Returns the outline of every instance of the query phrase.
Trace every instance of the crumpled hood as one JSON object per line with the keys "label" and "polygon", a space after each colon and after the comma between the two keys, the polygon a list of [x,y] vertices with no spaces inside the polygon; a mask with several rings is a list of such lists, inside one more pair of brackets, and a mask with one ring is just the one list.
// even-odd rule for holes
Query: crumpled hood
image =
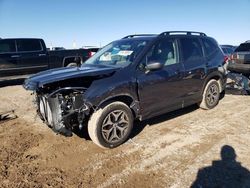
{"label": "crumpled hood", "polygon": [[110,67],[106,67],[85,66],[81,67],[76,67],[70,68],[72,67],[66,68],[61,68],[53,69],[41,72],[34,75],[25,80],[23,87],[28,90],[36,90],[46,84],[52,83],[54,82],[75,78],[83,78],[87,76],[94,76],[110,74],[116,71],[117,69],[118,68]]}

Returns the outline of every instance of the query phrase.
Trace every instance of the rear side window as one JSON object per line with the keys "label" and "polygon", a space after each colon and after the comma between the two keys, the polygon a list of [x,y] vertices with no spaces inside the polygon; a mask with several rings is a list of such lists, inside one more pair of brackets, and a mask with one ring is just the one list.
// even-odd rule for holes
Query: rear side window
{"label": "rear side window", "polygon": [[19,52],[23,52],[36,51],[41,51],[42,49],[41,45],[39,40],[29,39],[25,40],[18,40],[17,43],[17,48]]}
{"label": "rear side window", "polygon": [[183,38],[179,40],[181,41],[180,42],[182,51],[183,60],[186,61],[192,61],[203,58],[202,48],[200,43],[198,39],[196,38]]}
{"label": "rear side window", "polygon": [[0,40],[0,53],[7,53],[16,52],[15,41],[13,40]]}
{"label": "rear side window", "polygon": [[[205,55],[208,57],[212,56],[212,54],[213,56],[215,52],[216,53],[218,49],[218,45],[217,45],[216,41],[213,40],[208,38],[203,38],[202,40],[204,45],[205,51]],[[225,48],[225,52],[223,48],[224,53],[227,53],[227,51]]]}
{"label": "rear side window", "polygon": [[241,45],[235,49],[235,52],[239,52],[250,51],[250,43],[241,43],[243,44],[239,44]]}

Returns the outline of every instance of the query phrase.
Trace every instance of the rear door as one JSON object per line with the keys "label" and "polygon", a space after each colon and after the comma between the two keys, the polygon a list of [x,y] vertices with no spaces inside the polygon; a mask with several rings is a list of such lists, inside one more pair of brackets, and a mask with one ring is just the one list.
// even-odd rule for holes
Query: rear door
{"label": "rear door", "polygon": [[18,67],[19,59],[19,55],[16,50],[16,43],[14,39],[1,39],[0,42],[0,79],[4,77],[9,76],[15,75],[19,73]]}
{"label": "rear door", "polygon": [[[182,85],[183,79],[183,67],[179,60],[177,43],[175,38],[164,38],[157,42],[152,47],[148,52],[146,56],[141,63],[139,67],[137,75],[138,89],[139,98],[141,103],[141,112],[143,116],[147,118],[155,116],[172,110],[181,108],[183,103],[183,89]],[[158,62],[165,64],[163,68],[159,70],[147,72],[146,70],[140,67],[144,67],[149,61]]]}
{"label": "rear door", "polygon": [[40,39],[19,39],[15,42],[17,42],[17,50],[19,54],[20,61],[19,62],[20,72],[22,72],[22,74],[30,74],[35,73],[48,69],[48,56],[45,49],[44,49]]}
{"label": "rear door", "polygon": [[180,37],[179,42],[180,42],[181,54],[182,58],[181,58],[184,65],[185,70],[184,77],[183,85],[182,87],[186,90],[182,93],[185,93],[185,98],[184,102],[185,106],[191,104],[195,103],[201,99],[201,92],[203,85],[203,81],[205,77],[206,73],[206,67],[207,63],[203,53],[201,42],[199,38],[197,37]]}

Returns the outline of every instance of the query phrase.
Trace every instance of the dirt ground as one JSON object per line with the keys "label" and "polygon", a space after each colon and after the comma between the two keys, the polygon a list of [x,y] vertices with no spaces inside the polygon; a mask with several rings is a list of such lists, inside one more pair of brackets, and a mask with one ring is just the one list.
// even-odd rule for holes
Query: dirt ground
{"label": "dirt ground", "polygon": [[121,146],[114,149],[101,149],[90,141],[87,134],[78,134],[68,138],[56,134],[42,123],[36,115],[33,103],[33,96],[20,86],[8,86],[0,88],[0,111],[11,109],[15,109],[18,118],[7,121],[0,121],[0,187],[130,187],[168,187],[179,188],[192,186],[197,187],[205,185],[212,187],[216,185],[227,185],[224,187],[250,187],[250,96],[226,95],[215,109],[207,111],[202,110],[194,106],[158,117],[141,123],[137,122],[131,139]]}

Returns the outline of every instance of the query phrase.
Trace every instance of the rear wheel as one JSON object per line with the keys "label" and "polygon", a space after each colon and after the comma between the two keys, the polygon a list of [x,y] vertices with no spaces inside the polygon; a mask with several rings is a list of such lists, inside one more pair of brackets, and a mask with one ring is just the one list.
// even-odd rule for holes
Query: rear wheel
{"label": "rear wheel", "polygon": [[212,79],[207,84],[203,92],[203,97],[202,101],[199,106],[204,109],[211,109],[215,107],[218,104],[220,96],[220,88],[218,82],[216,80]]}
{"label": "rear wheel", "polygon": [[133,115],[129,107],[125,104],[121,102],[113,102],[102,108],[93,113],[88,123],[88,132],[90,137],[94,143],[101,147],[106,148],[113,148],[118,146],[125,142],[128,138],[130,134],[133,127]]}

